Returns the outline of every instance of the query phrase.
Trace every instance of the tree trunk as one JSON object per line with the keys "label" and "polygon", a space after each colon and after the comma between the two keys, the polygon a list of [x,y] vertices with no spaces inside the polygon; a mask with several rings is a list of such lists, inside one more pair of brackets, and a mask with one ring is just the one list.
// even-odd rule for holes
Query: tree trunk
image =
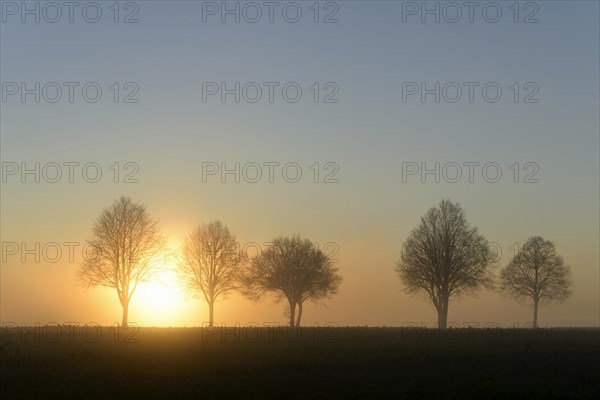
{"label": "tree trunk", "polygon": [[214,323],[214,300],[209,302],[209,326],[212,327]]}
{"label": "tree trunk", "polygon": [[537,328],[538,326],[537,322],[538,318],[538,310],[539,300],[535,299],[534,302],[534,309],[533,324],[533,328]]}
{"label": "tree trunk", "polygon": [[295,325],[295,312],[296,304],[290,301],[289,305],[290,309],[290,327],[294,327]]}
{"label": "tree trunk", "polygon": [[447,321],[447,310],[441,309],[439,310],[438,311],[438,329],[442,330],[445,329],[446,329]]}
{"label": "tree trunk", "polygon": [[122,315],[122,327],[126,328],[128,325],[128,315],[129,299],[122,301],[123,312]]}
{"label": "tree trunk", "polygon": [[302,303],[301,301],[298,305],[298,314],[296,322],[296,327],[299,327],[300,325],[302,314]]}
{"label": "tree trunk", "polygon": [[438,312],[438,329],[442,330],[446,329],[447,325],[448,304],[448,300],[443,300],[439,306],[437,310]]}

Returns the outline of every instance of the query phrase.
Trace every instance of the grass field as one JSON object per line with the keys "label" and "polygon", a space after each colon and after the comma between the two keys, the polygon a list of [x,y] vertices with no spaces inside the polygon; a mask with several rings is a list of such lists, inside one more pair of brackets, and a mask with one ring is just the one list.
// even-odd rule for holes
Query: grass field
{"label": "grass field", "polygon": [[231,398],[252,399],[275,398],[333,398],[498,399],[528,398],[533,399],[596,399],[600,391],[600,329],[452,329],[442,333],[430,329],[410,328],[302,328],[298,330],[283,328],[143,328],[125,331],[105,327],[100,330],[61,326],[61,332],[56,327],[23,330],[15,327],[4,327],[2,333],[0,394],[2,399],[66,399]]}

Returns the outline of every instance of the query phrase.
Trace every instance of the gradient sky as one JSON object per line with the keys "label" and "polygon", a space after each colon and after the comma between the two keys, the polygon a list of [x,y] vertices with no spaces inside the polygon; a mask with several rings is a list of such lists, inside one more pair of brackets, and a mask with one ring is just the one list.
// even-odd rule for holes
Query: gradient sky
{"label": "gradient sky", "polygon": [[[203,23],[201,1],[140,1],[137,24],[113,23],[108,2],[102,2],[103,18],[96,24],[87,23],[76,13],[74,23],[20,22],[18,16],[6,15],[0,29],[0,81],[5,82],[98,82],[104,90],[101,101],[87,104],[76,90],[74,103],[21,102],[14,95],[0,105],[1,155],[2,163],[98,162],[104,175],[99,183],[87,183],[77,174],[74,182],[21,182],[20,176],[9,176],[1,187],[1,241],[7,243],[84,242],[97,215],[122,193],[144,203],[160,223],[174,249],[198,223],[219,219],[228,225],[242,244],[267,242],[275,236],[298,234],[320,243],[335,242],[340,247],[336,257],[344,281],[338,294],[323,305],[305,307],[303,324],[371,325],[436,324],[435,308],[421,297],[407,296],[393,270],[405,238],[428,209],[445,197],[462,205],[471,224],[503,250],[498,267],[505,265],[512,254],[511,245],[536,234],[554,242],[574,273],[575,292],[566,304],[547,306],[540,310],[540,326],[596,326],[600,325],[599,218],[599,4],[594,1],[539,1],[538,23],[514,23],[510,2],[497,2],[504,11],[499,23],[487,23],[476,10],[474,23],[420,22],[417,15],[402,23],[402,2],[339,1],[338,24],[313,23],[309,2],[299,2],[305,14],[297,24],[286,23],[277,12],[274,23],[220,23],[216,16]],[[108,325],[120,320],[121,311],[114,289],[84,289],[74,284],[81,253],[70,263],[66,254],[57,264],[5,255],[1,268],[1,319],[3,323],[95,322]],[[484,292],[477,297],[450,301],[449,322],[509,325],[525,324],[531,320],[531,308],[496,293]],[[218,96],[202,102],[202,82],[252,82],[298,82],[304,90],[302,100],[293,104],[283,101],[279,92],[274,103],[220,102]],[[287,183],[277,174],[274,183],[223,182],[217,177],[202,180],[202,162],[272,162],[299,162],[304,172],[299,183]],[[402,82],[497,82],[504,91],[498,103],[486,103],[476,89],[474,102],[402,101]],[[162,307],[147,293],[131,300],[130,320],[142,325],[199,325],[208,318],[206,304],[193,298]],[[402,162],[448,163],[470,161],[501,164],[503,176],[498,183],[487,183],[477,168],[474,182],[436,183],[431,175],[424,184],[416,175],[402,181]],[[274,305],[271,297],[255,304],[234,294],[216,305],[216,323],[285,322],[282,304]],[[113,103],[108,87],[115,82],[134,82],[140,87],[137,104]],[[313,103],[308,87],[315,82],[335,82],[339,87],[338,104]],[[339,164],[338,183],[313,183],[309,166],[315,162]],[[113,183],[110,167],[114,162],[139,164],[138,183]],[[514,103],[509,87],[515,82],[536,82],[538,103]],[[511,164],[537,163],[537,183],[513,183]]]}

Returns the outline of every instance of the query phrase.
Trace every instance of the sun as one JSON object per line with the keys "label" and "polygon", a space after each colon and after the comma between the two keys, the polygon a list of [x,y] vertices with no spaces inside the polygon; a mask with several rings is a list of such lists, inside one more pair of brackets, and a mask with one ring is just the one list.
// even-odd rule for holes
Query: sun
{"label": "sun", "polygon": [[172,262],[167,262],[162,264],[160,269],[154,273],[151,279],[145,282],[140,283],[136,290],[132,299],[132,302],[136,310],[131,316],[133,322],[136,317],[139,321],[138,325],[165,326],[179,325],[179,318],[185,298],[184,292],[175,270],[175,264]]}
{"label": "sun", "polygon": [[158,312],[166,311],[176,305],[178,301],[182,300],[180,293],[181,290],[176,283],[176,279],[173,272],[167,271],[162,271],[155,274],[150,281],[141,283],[137,291],[137,297],[143,302],[145,307],[149,307]]}

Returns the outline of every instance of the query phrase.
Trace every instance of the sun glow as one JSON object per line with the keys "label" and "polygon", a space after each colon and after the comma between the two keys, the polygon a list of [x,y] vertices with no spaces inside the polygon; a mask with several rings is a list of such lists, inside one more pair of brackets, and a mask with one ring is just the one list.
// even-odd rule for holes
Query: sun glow
{"label": "sun glow", "polygon": [[137,317],[140,325],[167,326],[180,325],[185,299],[184,291],[175,271],[175,262],[162,263],[162,268],[153,275],[152,279],[146,282],[140,283],[133,297],[132,301],[136,310],[131,314],[131,320],[135,322]]}

